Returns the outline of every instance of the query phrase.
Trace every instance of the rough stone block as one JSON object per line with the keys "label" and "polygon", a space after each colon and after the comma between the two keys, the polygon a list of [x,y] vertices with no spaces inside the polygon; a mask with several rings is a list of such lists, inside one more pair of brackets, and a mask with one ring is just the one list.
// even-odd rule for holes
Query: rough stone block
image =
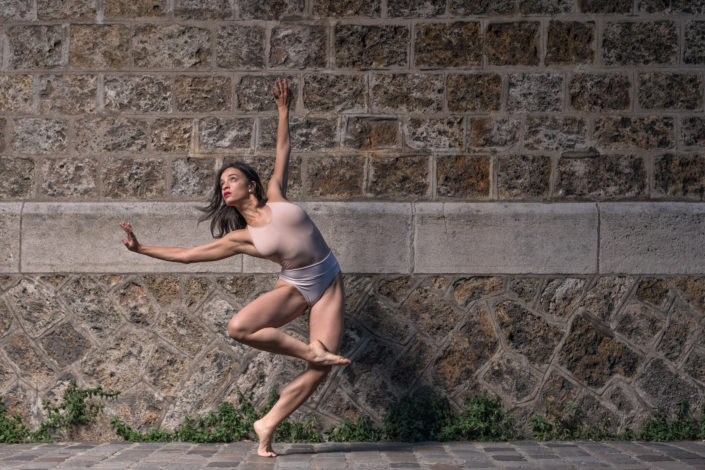
{"label": "rough stone block", "polygon": [[[0,203],[0,273],[19,273],[20,249],[20,224],[22,203]],[[0,160],[0,166],[2,166],[2,160]]]}
{"label": "rough stone block", "polygon": [[446,149],[462,148],[464,144],[463,117],[448,117],[450,118],[430,119],[425,119],[411,118],[404,130],[406,146],[416,149],[437,149],[441,150]]}
{"label": "rough stone block", "polygon": [[154,69],[159,68],[174,68],[183,69],[204,67],[210,65],[211,54],[210,41],[210,33],[207,29],[173,24],[169,25],[146,25],[135,26],[132,41],[132,51],[135,67]]}
{"label": "rough stone block", "polygon": [[296,17],[300,17],[304,14],[305,0],[285,0],[274,2],[263,2],[259,0],[241,0],[239,3],[239,11],[241,19],[274,20],[279,20],[283,18],[291,16]]}
{"label": "rough stone block", "polygon": [[622,148],[633,147],[645,149],[662,148],[671,148],[674,144],[674,118],[653,116],[645,117],[615,117],[596,118],[593,134],[593,138],[598,145],[605,148]]}
{"label": "rough stone block", "polygon": [[145,17],[164,16],[167,12],[167,0],[104,0],[104,15],[106,18],[115,17],[126,17],[130,18],[137,17]]}
{"label": "rough stone block", "polygon": [[228,0],[176,0],[174,7],[174,15],[179,18],[202,20],[225,20],[232,19],[233,15],[233,9],[232,2]]}
{"label": "rough stone block", "polygon": [[684,118],[681,122],[681,138],[684,145],[693,146],[697,145],[700,146],[705,146],[705,118],[699,117],[690,117],[688,118]]}
{"label": "rough stone block", "polygon": [[37,0],[37,19],[41,21],[48,20],[60,20],[83,21],[96,20],[96,0]]}
{"label": "rough stone block", "polygon": [[141,152],[147,150],[148,140],[148,125],[143,120],[115,117],[105,117],[103,118],[87,118],[76,121],[74,130],[76,142],[76,149],[81,152],[109,152],[122,151]]}
{"label": "rough stone block", "polygon": [[164,160],[151,160],[124,158],[110,160],[100,173],[103,181],[103,191],[105,197],[116,199],[133,198],[162,198],[166,196],[166,174]]}
{"label": "rough stone block", "polygon": [[97,173],[95,161],[90,159],[48,159],[43,162],[41,169],[41,194],[52,197],[76,197],[97,196]]}
{"label": "rough stone block", "polygon": [[364,75],[338,75],[321,73],[304,74],[303,84],[303,102],[306,109],[314,111],[335,111],[364,110],[366,106],[367,83]]}
{"label": "rough stone block", "polygon": [[358,197],[362,195],[363,178],[365,166],[365,159],[359,156],[331,157],[326,156],[309,158],[306,170],[306,195],[310,197],[332,199],[344,199]]}
{"label": "rough stone block", "polygon": [[450,14],[461,16],[468,15],[506,15],[514,12],[515,8],[515,0],[450,0],[449,5]]}
{"label": "rough stone block", "polygon": [[390,148],[399,147],[401,143],[400,123],[397,119],[389,118],[363,117],[352,117],[347,119],[347,122],[343,144],[347,147],[359,149],[369,149]]}
{"label": "rough stone block", "polygon": [[212,190],[215,180],[216,172],[214,159],[210,159],[183,158],[174,161],[172,169],[172,182],[170,190],[170,196],[181,196],[192,197],[209,196]]}
{"label": "rough stone block", "polygon": [[443,76],[436,74],[378,74],[373,76],[370,91],[371,106],[374,110],[384,112],[395,111],[393,112],[424,113],[441,111],[443,106]]}
{"label": "rough stone block", "polygon": [[0,20],[4,21],[7,20],[32,20],[35,13],[33,2],[29,2],[25,0],[9,0],[11,1],[6,1],[0,4]]}
{"label": "rough stone block", "polygon": [[23,118],[15,120],[14,133],[12,141],[12,147],[15,152],[22,153],[37,153],[60,152],[64,151],[67,146],[67,125],[66,121],[58,119]]}
{"label": "rough stone block", "polygon": [[245,149],[252,149],[252,136],[254,123],[252,119],[248,118],[230,118],[210,117],[199,120],[198,125],[198,139],[201,150],[208,152],[220,150]]}
{"label": "rough stone block", "polygon": [[664,320],[661,319],[658,311],[652,308],[637,302],[627,304],[615,318],[615,332],[619,333],[633,343],[642,348],[647,349],[653,344],[655,338],[664,326]]}
{"label": "rough stone block", "polygon": [[386,157],[371,158],[369,162],[370,174],[366,192],[372,194],[376,197],[387,198],[395,200],[402,200],[427,198],[429,189],[429,160],[426,155],[420,156]]}
{"label": "rough stone block", "polygon": [[313,0],[313,14],[320,17],[334,17],[338,18],[343,17],[379,17],[381,9],[381,0],[351,0],[343,2],[336,0]]}
{"label": "rough stone block", "polygon": [[489,198],[490,176],[490,163],[488,157],[464,156],[437,156],[436,160],[437,182],[437,192],[439,197],[482,200]]}
{"label": "rough stone block", "polygon": [[[125,234],[119,226],[119,221],[127,221],[131,223],[141,243],[153,245],[191,247],[212,241],[207,225],[197,226],[197,220],[201,213],[190,203],[26,203],[23,214],[22,250],[22,272],[205,272],[241,272],[241,260],[237,257],[210,263],[196,263],[187,265],[162,261],[127,251],[120,241]],[[49,251],[53,256],[44,256]]]}
{"label": "rough stone block", "polygon": [[521,0],[519,7],[521,13],[527,15],[555,15],[563,13],[569,13],[573,11],[573,1],[569,0]]}
{"label": "rough stone block", "polygon": [[638,101],[640,106],[645,109],[662,109],[695,110],[702,109],[703,101],[703,85],[701,73],[644,73],[639,75],[639,82]]}
{"label": "rough stone block", "polygon": [[606,74],[580,73],[571,75],[569,85],[570,100],[572,108],[580,111],[599,112],[606,110],[625,110],[630,108],[630,80],[626,74]]}
{"label": "rough stone block", "polygon": [[35,164],[33,160],[28,158],[16,158],[4,156],[0,156],[0,174],[5,175],[0,180],[0,199],[15,199],[31,197],[33,193],[35,179],[34,174]]}
{"label": "rough stone block", "polygon": [[532,150],[568,150],[585,148],[586,144],[586,125],[583,119],[568,117],[528,117],[526,124],[526,134],[524,138],[524,148]]}
{"label": "rough stone block", "polygon": [[550,157],[533,155],[507,155],[499,158],[497,175],[498,193],[500,199],[529,199],[546,198],[549,194],[552,165]]}
{"label": "rough stone block", "polygon": [[509,88],[507,105],[508,111],[533,112],[550,112],[561,111],[563,106],[562,92],[563,84],[563,78],[561,74],[553,73],[514,73],[509,75]]}
{"label": "rough stone block", "polygon": [[191,140],[193,124],[191,119],[165,118],[161,118],[154,121],[151,127],[151,137],[152,147],[155,151],[172,152],[188,152],[191,148]]}
{"label": "rough stone block", "polygon": [[[287,186],[287,198],[290,200],[298,200],[302,199],[302,172],[301,174],[302,159],[293,154],[290,159],[289,172],[289,178]],[[269,155],[261,156],[256,155],[254,156],[239,157],[236,159],[246,163],[253,167],[257,172],[266,191],[268,182],[272,174],[274,166],[274,155],[270,152]]]}
{"label": "rough stone block", "polygon": [[[245,111],[275,111],[277,108],[271,93],[277,78],[281,77],[287,80],[292,96],[297,97],[299,82],[294,76],[270,75],[261,76],[247,75],[243,75],[236,87],[236,92],[238,105],[238,109]],[[290,112],[296,104],[292,102]]]}
{"label": "rough stone block", "polygon": [[485,40],[485,51],[490,65],[539,65],[539,59],[538,51],[539,45],[539,22],[515,22],[513,23],[497,23],[488,25]]}
{"label": "rough stone block", "polygon": [[544,63],[554,65],[585,64],[593,63],[595,54],[593,46],[595,34],[595,22],[589,22],[585,23],[579,22],[571,22],[551,21],[548,28],[548,36],[547,49]]}
{"label": "rough stone block", "polygon": [[[291,146],[298,151],[323,150],[322,149],[338,147],[337,138],[337,121],[327,118],[306,118],[299,116],[290,119],[290,132]],[[264,118],[260,120],[258,144],[258,149],[276,149],[277,130],[278,122],[276,118]]]}
{"label": "rough stone block", "polygon": [[611,200],[644,198],[648,197],[648,190],[646,169],[642,158],[638,156],[612,156],[595,154],[586,157],[576,158],[560,158],[558,165],[558,178],[555,191],[558,197],[569,199]]}
{"label": "rough stone block", "polygon": [[40,103],[40,112],[45,113],[56,112],[69,114],[90,113],[95,112],[97,95],[97,77],[94,75],[54,75],[52,76],[41,76],[39,93]]}
{"label": "rough stone block", "polygon": [[387,13],[389,17],[398,17],[427,18],[446,14],[445,13],[445,0],[400,0],[398,1],[390,2],[387,8]]}
{"label": "rough stone block", "polygon": [[[534,314],[516,302],[509,300],[498,304],[495,308],[498,324],[508,343],[511,347],[526,356],[532,364],[539,366],[548,363],[553,352],[563,336],[561,330],[549,324],[542,318]],[[542,341],[535,341],[540,337]]]}
{"label": "rough stone block", "polygon": [[32,112],[33,95],[32,84],[32,75],[0,75],[0,110],[7,112],[13,112],[28,113]]}
{"label": "rough stone block", "polygon": [[449,111],[454,112],[497,111],[501,108],[502,77],[498,74],[449,74],[447,80],[447,105]]}
{"label": "rough stone block", "polygon": [[653,407],[661,407],[668,415],[672,415],[678,408],[678,404],[682,402],[691,403],[698,403],[702,397],[702,393],[698,389],[691,381],[687,380],[677,371],[671,370],[662,359],[655,359],[647,366],[636,380],[636,384],[642,392],[649,400]]}
{"label": "rough stone block", "polygon": [[6,27],[5,33],[7,36],[9,65],[11,69],[42,69],[59,67],[65,65],[62,53],[65,41],[65,33],[61,25],[25,25]]}
{"label": "rough stone block", "polygon": [[600,203],[600,273],[657,274],[694,274],[702,272],[705,255],[701,248],[705,239],[705,210],[697,204],[681,203],[621,203]]}
{"label": "rough stone block", "polygon": [[604,64],[609,65],[638,65],[661,64],[678,64],[678,35],[675,23],[671,21],[654,21],[652,22],[608,22],[605,27],[602,43]]}
{"label": "rough stone block", "polygon": [[70,323],[64,322],[39,340],[42,347],[53,360],[62,368],[67,366],[80,359],[88,350],[91,346],[87,338],[80,334],[72,327]]}
{"label": "rough stone block", "polygon": [[662,12],[671,14],[672,13],[705,13],[705,1],[701,0],[640,0],[638,3],[639,12],[652,13]]}
{"label": "rough stone block", "polygon": [[130,46],[130,29],[125,25],[71,25],[70,34],[70,65],[82,68],[119,69],[129,66],[130,62],[129,50]]}
{"label": "rough stone block", "polygon": [[119,76],[105,76],[104,81],[104,96],[105,108],[108,110],[128,112],[171,112],[172,90],[171,79],[166,77],[147,75],[132,76],[121,75]]}
{"label": "rough stone block", "polygon": [[18,334],[7,340],[4,350],[7,355],[17,366],[20,370],[20,375],[33,387],[40,388],[44,388],[48,386],[54,377],[55,373],[46,361],[36,350],[27,337],[22,334]]}
{"label": "rough stone block", "polygon": [[335,63],[337,67],[363,69],[368,69],[406,66],[408,62],[407,51],[410,33],[406,26],[394,25],[385,26],[369,25],[336,24],[334,32],[334,43]]}
{"label": "rough stone block", "polygon": [[483,118],[471,119],[469,133],[469,145],[472,147],[483,148],[508,148],[514,146],[518,141],[521,128],[521,122],[519,119],[503,117],[497,118]]}
{"label": "rough stone block", "polygon": [[432,23],[418,24],[415,41],[415,65],[420,68],[457,67],[464,67],[482,64],[482,49],[483,45],[480,22],[455,22],[453,23]]}
{"label": "rough stone block", "polygon": [[6,151],[5,150],[5,143],[6,145],[5,139],[5,131],[7,123],[7,120],[3,118],[0,118],[0,152]]}
{"label": "rough stone block", "polygon": [[234,69],[260,69],[264,67],[265,39],[265,32],[263,27],[253,25],[229,24],[217,28],[215,47],[216,59],[216,63],[218,67]]}
{"label": "rough stone block", "polygon": [[294,68],[298,69],[313,68],[321,68],[327,66],[327,31],[325,26],[319,25],[297,25],[293,26],[279,26],[272,29],[271,36],[269,62],[271,67]]}
{"label": "rough stone block", "polygon": [[174,96],[176,109],[187,112],[229,111],[232,107],[232,83],[230,77],[220,76],[177,76],[175,80],[174,91]]}
{"label": "rough stone block", "polygon": [[[691,21],[686,24],[685,29],[685,42],[683,50],[683,62],[686,64],[701,64],[705,63],[705,21]],[[705,5],[703,9],[705,12]]]}
{"label": "rough stone block", "polygon": [[597,249],[597,210],[593,204],[570,203],[551,205],[536,203],[516,203],[512,204],[492,203],[416,203],[416,208],[414,244],[414,273],[450,273],[467,272],[481,274],[504,273],[508,274],[525,273],[539,274],[558,273],[591,273],[596,271]]}
{"label": "rough stone block", "polygon": [[632,9],[632,0],[579,0],[579,6],[581,11],[587,13],[631,13]]}
{"label": "rough stone block", "polygon": [[656,157],[654,164],[654,192],[653,196],[658,198],[683,199],[702,201],[705,197],[705,158],[701,155],[688,155],[666,154]]}

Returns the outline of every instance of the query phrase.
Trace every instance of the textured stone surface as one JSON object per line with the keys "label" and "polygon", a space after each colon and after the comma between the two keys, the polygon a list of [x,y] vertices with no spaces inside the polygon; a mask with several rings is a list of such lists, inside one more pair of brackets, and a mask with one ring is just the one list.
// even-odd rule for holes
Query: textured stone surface
{"label": "textured stone surface", "polygon": [[448,109],[453,112],[482,111],[496,111],[500,109],[501,103],[502,79],[499,74],[449,74],[447,80],[447,95]]}
{"label": "textured stone surface", "polygon": [[298,81],[294,76],[281,75],[246,75],[241,78],[235,89],[237,97],[238,109],[245,111],[276,111],[276,104],[272,98],[272,93],[275,82],[277,78],[282,78],[287,79],[288,85],[293,96],[297,96],[299,86]]}
{"label": "textured stone surface", "polygon": [[466,306],[480,298],[497,294],[502,292],[503,284],[502,278],[498,277],[481,276],[479,277],[461,278],[453,283],[453,296],[460,306]]}
{"label": "textured stone surface", "polygon": [[104,0],[104,13],[105,17],[145,17],[162,16],[166,14],[167,8],[167,0]]}
{"label": "textured stone surface", "polygon": [[539,65],[539,22],[516,22],[514,23],[503,23],[489,24],[485,35],[486,45],[486,52],[489,63],[493,65]]}
{"label": "textured stone surface", "polygon": [[692,117],[690,118],[686,118],[681,121],[681,139],[684,144],[690,146],[698,145],[701,146],[705,146],[705,118],[699,117]]}
{"label": "textured stone surface", "polygon": [[595,22],[589,22],[585,23],[577,22],[572,22],[550,21],[547,32],[548,36],[546,49],[545,63],[550,65],[585,64],[594,62],[595,51],[593,47],[595,32]]}
{"label": "textured stone surface", "polygon": [[305,4],[305,0],[284,0],[272,2],[263,2],[256,0],[241,0],[239,3],[239,11],[241,19],[277,20],[290,16],[299,16],[303,14]]}
{"label": "textured stone surface", "polygon": [[509,75],[509,92],[507,104],[507,108],[511,111],[532,112],[538,112],[561,111],[563,106],[562,91],[563,83],[563,79],[562,75],[554,73],[514,73]]}
{"label": "textured stone surface", "polygon": [[65,46],[66,33],[61,25],[28,25],[24,26],[9,26],[4,31],[7,36],[9,67],[13,69],[24,69],[53,68],[65,65],[62,51]]}
{"label": "textured stone surface", "polygon": [[569,89],[571,108],[581,111],[598,112],[609,110],[624,110],[629,108],[631,102],[630,97],[630,81],[628,76],[624,74],[608,74],[581,73],[570,76]]}
{"label": "textured stone surface", "polygon": [[147,328],[154,325],[157,313],[152,303],[149,298],[147,289],[136,281],[128,281],[122,285],[115,291],[114,295],[122,310],[130,322],[137,325],[142,328]]}
{"label": "textured stone surface", "polygon": [[105,107],[108,110],[130,112],[171,112],[172,92],[171,80],[166,77],[146,75],[132,76],[120,75],[122,76],[109,76],[104,79]]}
{"label": "textured stone surface", "polygon": [[179,76],[175,78],[174,89],[174,100],[176,109],[180,111],[197,112],[225,111],[230,109],[232,105],[232,86],[230,77],[220,76]]}
{"label": "textured stone surface", "polygon": [[[19,272],[20,234],[20,221],[21,203],[4,203],[0,205],[0,241],[0,269],[0,273],[6,273]],[[9,322],[7,318],[3,318],[3,312],[8,312],[0,300],[0,336],[7,325],[9,327]],[[3,159],[0,159],[0,166],[1,168]]]}
{"label": "textured stone surface", "polygon": [[116,117],[106,117],[104,118],[88,118],[76,120],[74,129],[76,149],[83,152],[116,152],[120,151],[141,152],[146,150],[148,143],[147,124],[143,121],[135,119]]}
{"label": "textured stone surface", "polygon": [[191,362],[188,358],[169,349],[162,345],[158,345],[153,352],[149,363],[146,368],[145,375],[147,381],[163,393],[170,393],[172,392],[188,369]]}
{"label": "textured stone surface", "polygon": [[631,156],[592,155],[582,158],[560,158],[558,165],[558,180],[556,184],[556,194],[561,197],[572,199],[582,199],[610,200],[644,198],[647,194],[647,176],[644,162],[641,157]]}
{"label": "textured stone surface", "polygon": [[6,176],[0,179],[0,198],[7,199],[25,198],[29,196],[33,193],[35,179],[34,174],[35,164],[33,160],[28,158],[15,158],[3,156],[0,159],[0,173]]}
{"label": "textured stone surface", "polygon": [[705,13],[705,3],[701,0],[640,0],[638,3],[638,8],[640,12],[653,13],[663,12],[666,13]]}
{"label": "textured stone surface", "polygon": [[670,369],[663,360],[657,359],[650,362],[637,379],[637,383],[641,389],[645,392],[652,405],[661,407],[667,412],[673,412],[681,401],[685,401],[689,403],[697,403],[702,394],[693,384],[685,380],[675,372]]}
{"label": "textured stone surface", "polygon": [[668,117],[651,116],[647,117],[608,117],[596,119],[593,134],[594,139],[598,145],[607,148],[617,148],[634,147],[643,149],[660,148],[668,148],[674,145],[674,123],[673,118]]}
{"label": "textured stone surface", "polygon": [[396,66],[406,66],[408,61],[407,52],[407,44],[409,40],[409,30],[404,26],[392,25],[388,26],[336,24],[333,41],[334,45],[335,63],[338,67],[362,69],[386,68]]}
{"label": "textured stone surface", "polygon": [[325,27],[316,25],[311,26],[302,25],[298,26],[281,26],[273,28],[271,35],[269,62],[272,67],[296,68],[298,69],[323,67],[327,65],[327,31]]}
{"label": "textured stone surface", "polygon": [[369,163],[370,173],[367,191],[375,196],[397,200],[414,199],[427,197],[430,182],[428,177],[429,167],[428,158],[424,156],[405,156],[403,157],[382,157],[370,159]]}
{"label": "textured stone surface", "polygon": [[513,12],[515,8],[515,2],[512,0],[499,0],[495,1],[489,0],[450,0],[449,5],[450,12],[455,15],[505,15]]}
{"label": "textured stone surface", "polygon": [[62,76],[42,76],[40,79],[40,110],[42,113],[57,112],[69,114],[88,113],[94,113],[96,108],[97,81],[95,76],[85,75],[64,75]]}
{"label": "textured stone surface", "polygon": [[521,13],[526,14],[548,14],[552,15],[572,12],[574,7],[572,0],[520,0],[519,8]]}
{"label": "textured stone surface", "polygon": [[3,20],[13,19],[18,20],[18,19],[31,20],[33,16],[33,4],[24,0],[5,0],[0,5],[0,19]]}
{"label": "textured stone surface", "polygon": [[199,68],[209,65],[211,52],[210,45],[210,35],[208,29],[174,24],[168,25],[153,25],[147,24],[136,26],[133,33],[132,42],[132,49],[134,65],[141,68],[159,69],[180,68]]}
{"label": "textured stone surface", "polygon": [[654,196],[661,198],[672,198],[701,201],[705,198],[705,158],[701,155],[685,155],[668,153],[655,158],[654,165]]}
{"label": "textured stone surface", "polygon": [[464,67],[482,64],[482,40],[480,22],[456,22],[454,23],[431,23],[421,24],[417,27],[414,46],[415,50],[415,65],[420,68],[451,67]]}
{"label": "textured stone surface", "polygon": [[636,298],[643,302],[649,303],[660,308],[669,296],[669,288],[667,280],[653,277],[643,277],[640,281],[635,294]]}
{"label": "textured stone surface", "polygon": [[469,126],[469,146],[476,147],[484,149],[489,147],[504,148],[512,147],[518,142],[521,125],[520,119],[501,117],[499,118],[487,118],[471,119]]}
{"label": "textured stone surface", "polygon": [[401,143],[400,123],[396,119],[384,118],[368,118],[360,117],[348,119],[344,139],[344,146],[351,148],[366,149],[398,147]]}
{"label": "textured stone surface", "polygon": [[104,196],[111,198],[149,198],[162,197],[166,194],[165,181],[165,166],[163,160],[147,160],[126,158],[112,160],[103,170],[101,174]]}
{"label": "textured stone surface", "polygon": [[62,368],[67,366],[73,363],[82,357],[90,347],[85,338],[69,323],[63,323],[41,338],[40,342],[45,352]]}
{"label": "textured stone surface", "polygon": [[586,145],[586,135],[587,131],[585,121],[579,118],[532,117],[528,117],[526,123],[526,131],[524,139],[524,147],[531,150],[567,150],[584,148]]}
{"label": "textured stone surface", "polygon": [[436,184],[438,196],[442,197],[472,199],[485,199],[489,197],[490,177],[490,168],[489,159],[484,157],[460,156],[438,156],[436,162],[437,179]]}
{"label": "textured stone surface", "polygon": [[28,118],[15,119],[14,134],[12,141],[12,147],[15,152],[22,153],[51,153],[64,151],[67,146],[68,134],[67,124],[66,120],[56,119]]}
{"label": "textured stone surface", "polygon": [[190,150],[193,124],[190,119],[164,118],[159,118],[154,121],[151,126],[151,143],[152,147],[155,151],[172,152],[185,152]]}
{"label": "textured stone surface", "polygon": [[336,111],[365,109],[366,79],[361,75],[339,75],[319,73],[304,75],[303,102],[306,109],[317,111]]}
{"label": "textured stone surface", "polygon": [[124,320],[122,315],[106,294],[105,290],[96,282],[88,277],[82,276],[68,282],[61,292],[61,297],[66,303],[75,319],[79,321],[83,328],[100,341],[105,341],[114,336],[115,331]]}
{"label": "textured stone surface", "polygon": [[463,118],[459,117],[449,117],[451,118],[429,119],[423,119],[411,118],[404,130],[406,144],[413,149],[435,149],[442,150],[447,149],[462,148],[464,144]]}
{"label": "textured stone surface", "polygon": [[387,14],[391,17],[431,17],[441,15],[445,13],[445,1],[441,0],[402,0],[388,4]]}
{"label": "textured stone surface", "polygon": [[54,0],[37,0],[37,18],[40,20],[58,20],[62,19],[81,20],[94,20],[96,16],[96,0],[73,0],[58,2]]}
{"label": "textured stone surface", "polygon": [[129,48],[130,42],[130,29],[125,25],[71,25],[70,38],[69,63],[73,66],[83,68],[116,69],[126,68],[130,64]]}
{"label": "textured stone surface", "polygon": [[581,303],[582,306],[595,316],[606,322],[609,321],[613,314],[621,304],[625,293],[629,290],[632,284],[631,279],[621,276],[603,276],[598,279],[594,286],[590,287]]}
{"label": "textured stone surface", "polygon": [[[337,121],[326,118],[312,118],[296,116],[289,120],[290,139],[292,148],[301,151],[305,151],[320,150],[328,148],[333,148],[338,146],[338,142]],[[277,119],[260,120],[260,133],[258,141],[258,149],[275,149],[278,123]]]}
{"label": "textured stone surface", "polygon": [[362,158],[354,156],[342,157],[314,157],[308,161],[306,176],[306,194],[312,197],[335,199],[346,199],[352,197],[361,196],[362,192],[364,162]]}
{"label": "textured stone surface", "polygon": [[[215,45],[216,63],[219,67],[237,69],[258,69],[264,67],[265,37],[265,32],[262,27],[237,24],[220,26],[217,31]],[[239,47],[232,47],[235,43]]]}
{"label": "textured stone surface", "polygon": [[210,194],[216,173],[215,166],[215,161],[212,159],[202,159],[186,158],[173,161],[172,170],[172,182],[170,192],[171,196],[206,196]]}
{"label": "textured stone surface", "polygon": [[0,78],[0,110],[7,112],[31,112],[32,108],[33,95],[32,88],[32,75],[2,75]]}
{"label": "textured stone surface", "polygon": [[[512,348],[521,352],[534,364],[541,365],[548,363],[554,350],[563,336],[561,331],[548,323],[540,317],[535,315],[517,303],[510,301],[504,301],[495,307],[498,324],[508,343]],[[536,336],[543,339],[539,342],[535,341]]]}
{"label": "textured stone surface", "polygon": [[539,303],[545,313],[559,317],[568,318],[580,301],[586,282],[582,278],[563,278],[553,279],[549,281],[542,291],[539,299]]}
{"label": "textured stone surface", "polygon": [[41,170],[41,193],[54,197],[66,197],[77,196],[81,197],[97,195],[97,172],[95,162],[89,159],[48,159],[43,162]]}
{"label": "textured stone surface", "polygon": [[688,110],[701,109],[703,102],[703,87],[702,78],[699,73],[647,73],[639,75],[639,86],[638,101],[640,106],[645,109],[671,109]]}
{"label": "textured stone surface", "polygon": [[8,339],[3,349],[11,361],[15,363],[20,371],[20,376],[26,380],[32,387],[42,388],[48,385],[54,375],[54,371],[40,355],[37,351],[35,346],[24,335],[17,335]]}
{"label": "textured stone surface", "polygon": [[381,8],[381,0],[350,0],[343,2],[332,0],[313,0],[313,12],[315,16],[330,17],[379,17]]}
{"label": "textured stone surface", "polygon": [[516,401],[522,401],[532,394],[538,383],[537,378],[529,372],[526,366],[508,357],[503,357],[490,365],[483,377],[486,382],[500,392],[500,396],[507,397],[511,400]]}
{"label": "textured stone surface", "polygon": [[682,57],[685,64],[700,64],[705,63],[705,46],[703,45],[705,41],[705,21],[692,21],[685,24],[685,43]]}
{"label": "textured stone surface", "polygon": [[629,0],[579,0],[579,7],[582,12],[591,13],[630,13],[632,9],[632,2]]}
{"label": "textured stone surface", "polygon": [[432,112],[441,110],[443,101],[443,80],[441,75],[435,74],[375,74],[371,83],[370,96],[372,109],[384,112]]}
{"label": "textured stone surface", "polygon": [[228,0],[175,0],[174,11],[175,16],[188,19],[209,20],[225,20],[233,18],[232,3]]}
{"label": "textured stone surface", "polygon": [[153,336],[134,331],[124,331],[119,334],[108,344],[104,350],[81,363],[81,370],[89,383],[93,386],[101,385],[104,389],[125,389],[137,383],[147,361],[148,353],[154,340]]}
{"label": "textured stone surface", "polygon": [[199,142],[202,150],[209,152],[220,150],[243,149],[248,149],[252,147],[253,120],[248,118],[230,118],[210,117],[199,120],[198,124],[199,134]]}
{"label": "textured stone surface", "polygon": [[659,21],[645,22],[606,22],[602,44],[603,58],[605,65],[638,65],[661,64],[676,64],[678,60],[678,37],[676,25],[671,21]]}
{"label": "textured stone surface", "polygon": [[659,332],[663,329],[664,323],[658,312],[651,308],[642,304],[636,303],[630,303],[625,306],[617,316],[615,320],[615,331],[621,334],[633,343],[645,349],[651,346]]}
{"label": "textured stone surface", "polygon": [[499,159],[498,180],[498,193],[500,199],[531,199],[547,197],[550,189],[550,178],[552,163],[549,157],[529,155],[510,155]]}

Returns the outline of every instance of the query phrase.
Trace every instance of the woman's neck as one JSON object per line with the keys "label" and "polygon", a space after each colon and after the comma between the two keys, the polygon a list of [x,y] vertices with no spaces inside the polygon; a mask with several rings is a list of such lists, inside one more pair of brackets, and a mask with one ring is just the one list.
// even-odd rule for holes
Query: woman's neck
{"label": "woman's neck", "polygon": [[263,202],[261,205],[255,195],[251,195],[248,199],[243,201],[239,204],[234,205],[243,217],[248,225],[256,224],[259,218],[264,215],[263,208],[265,204]]}

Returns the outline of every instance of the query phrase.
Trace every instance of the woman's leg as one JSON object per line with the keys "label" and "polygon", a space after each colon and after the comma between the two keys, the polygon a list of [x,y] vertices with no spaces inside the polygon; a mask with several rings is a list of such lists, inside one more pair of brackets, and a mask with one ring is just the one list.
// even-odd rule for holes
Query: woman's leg
{"label": "woman's leg", "polygon": [[[317,365],[310,362],[308,368],[298,376],[281,391],[279,399],[268,413],[253,425],[260,441],[258,454],[264,456],[275,456],[272,447],[272,436],[275,428],[280,423],[304,402],[309,397],[331,369],[330,365]],[[339,274],[320,299],[311,307],[310,320],[310,347],[319,351],[323,350],[321,344],[328,350],[328,354],[334,355],[338,350],[342,341],[344,306],[344,296],[342,279]],[[346,360],[338,364],[350,363]]]}

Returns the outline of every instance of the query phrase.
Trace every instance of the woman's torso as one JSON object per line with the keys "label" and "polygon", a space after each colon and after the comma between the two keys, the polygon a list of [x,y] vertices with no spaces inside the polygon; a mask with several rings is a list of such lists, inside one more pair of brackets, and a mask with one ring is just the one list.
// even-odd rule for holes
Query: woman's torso
{"label": "woman's torso", "polygon": [[260,256],[269,259],[278,263],[286,269],[297,268],[311,265],[324,259],[330,250],[316,226],[302,209],[296,205],[289,202],[267,202],[271,212],[270,221],[265,225],[259,227],[247,226],[254,246]]}

